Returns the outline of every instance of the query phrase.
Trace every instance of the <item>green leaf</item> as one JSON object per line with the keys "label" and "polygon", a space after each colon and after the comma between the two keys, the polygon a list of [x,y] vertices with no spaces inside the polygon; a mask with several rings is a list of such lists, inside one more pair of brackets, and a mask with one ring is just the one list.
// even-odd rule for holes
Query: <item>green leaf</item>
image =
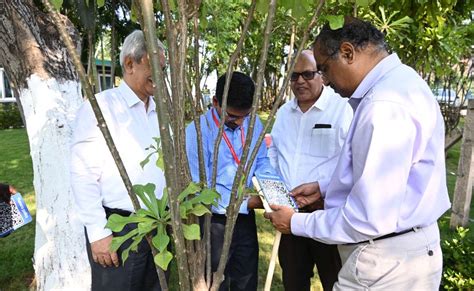
{"label": "green leaf", "polygon": [[63,0],[50,0],[51,4],[53,5],[55,9],[59,11],[62,6],[63,2]]}
{"label": "green leaf", "polygon": [[198,204],[194,206],[189,213],[189,214],[193,214],[197,216],[201,216],[207,213],[211,213],[211,211],[205,206],[201,204]]}
{"label": "green leaf", "polygon": [[105,0],[97,0],[97,4],[98,8],[100,8],[104,6],[105,4]]}
{"label": "green leaf", "polygon": [[404,17],[397,20],[391,23],[391,26],[396,26],[401,25],[399,26],[405,27],[407,23],[413,23],[413,21],[410,17],[406,16],[404,16]]}
{"label": "green leaf", "polygon": [[105,227],[108,228],[114,232],[121,232],[125,225],[126,225],[130,223],[136,223],[148,221],[151,218],[142,217],[135,215],[133,215],[126,217],[121,216],[117,214],[112,214],[108,219],[107,223]]}
{"label": "green leaf", "polygon": [[202,5],[201,6],[201,10],[199,22],[199,27],[200,25],[201,31],[207,30],[206,29],[208,25],[208,19],[207,21],[208,13],[208,6],[204,4]]}
{"label": "green leaf", "polygon": [[219,197],[220,199],[220,194],[216,191],[214,189],[206,188],[202,190],[200,194],[190,200],[193,204],[200,202],[206,205],[217,205],[217,201]]}
{"label": "green leaf", "polygon": [[188,210],[192,209],[193,203],[192,205],[191,201],[184,201],[179,205],[180,209],[180,216],[182,219],[186,219],[187,217]]}
{"label": "green leaf", "polygon": [[152,242],[155,248],[157,248],[160,252],[164,251],[167,247],[170,241],[170,239],[168,235],[165,232],[163,233],[158,232],[154,237],[153,236]]}
{"label": "green leaf", "polygon": [[[281,0],[279,4],[283,7],[286,9],[284,10],[288,10],[293,8],[295,4],[295,0]],[[267,3],[267,7],[268,5],[268,1],[266,1]]]}
{"label": "green leaf", "polygon": [[257,0],[256,7],[256,11],[262,14],[262,15],[266,15],[269,9],[269,1],[267,0]]}
{"label": "green leaf", "polygon": [[307,14],[305,2],[300,0],[296,0],[292,9],[292,14],[296,19],[300,19],[307,16]]}
{"label": "green leaf", "polygon": [[200,238],[200,228],[198,224],[193,224],[189,225],[183,224],[183,232],[185,239],[190,240],[199,240]]}
{"label": "green leaf", "polygon": [[144,160],[140,162],[140,165],[142,169],[143,169],[145,165],[149,162],[151,156],[155,154],[154,152],[149,154],[148,154]]}
{"label": "green leaf", "polygon": [[178,201],[182,201],[188,196],[191,194],[194,194],[200,191],[201,191],[201,186],[198,184],[194,182],[190,182],[188,186],[178,195]]}
{"label": "green leaf", "polygon": [[342,15],[327,15],[326,18],[328,20],[330,28],[333,30],[335,30],[343,27],[344,23],[344,16]]}
{"label": "green leaf", "polygon": [[370,0],[357,0],[355,1],[357,6],[366,7],[370,4]]}
{"label": "green leaf", "polygon": [[167,211],[166,212],[166,208],[168,205],[168,191],[167,187],[164,187],[163,192],[161,199],[157,199],[159,217],[162,218],[164,217]]}
{"label": "green leaf", "polygon": [[156,221],[151,220],[149,221],[138,223],[138,227],[139,234],[146,234],[148,233],[154,229],[154,225]]}
{"label": "green leaf", "polygon": [[140,209],[136,212],[137,217],[138,216],[143,217],[152,217],[156,219],[159,217],[156,217],[154,213],[147,209],[142,208]]}
{"label": "green leaf", "polygon": [[137,184],[138,185],[133,185],[133,190],[135,193],[141,200],[149,210],[152,210],[151,204],[148,198],[145,194],[145,187],[146,186]]}
{"label": "green leaf", "polygon": [[138,22],[138,18],[139,12],[137,8],[138,3],[134,3],[135,1],[136,0],[132,0],[131,10],[130,14],[131,16],[131,20],[134,22]]}
{"label": "green leaf", "polygon": [[162,154],[160,154],[159,153],[158,158],[156,162],[156,166],[162,170],[163,172],[165,171],[164,166],[164,159]]}
{"label": "green leaf", "polygon": [[159,254],[155,255],[154,260],[155,264],[159,266],[162,269],[166,271],[170,262],[172,261],[173,255],[167,250],[163,250],[165,251],[158,253]]}
{"label": "green leaf", "polygon": [[125,263],[128,258],[130,250],[131,251],[137,251],[138,245],[140,243],[144,236],[144,233],[143,235],[139,235],[133,238],[133,241],[131,245],[122,252],[121,258],[123,263]]}
{"label": "green leaf", "polygon": [[132,230],[123,236],[121,236],[113,237],[110,248],[112,252],[113,251],[117,251],[119,248],[124,242],[138,233],[138,229],[134,229]]}
{"label": "green leaf", "polygon": [[157,217],[158,215],[158,209],[157,200],[155,194],[155,190],[156,188],[154,184],[150,183],[149,183],[145,185],[133,185],[133,190],[149,210],[153,212]]}

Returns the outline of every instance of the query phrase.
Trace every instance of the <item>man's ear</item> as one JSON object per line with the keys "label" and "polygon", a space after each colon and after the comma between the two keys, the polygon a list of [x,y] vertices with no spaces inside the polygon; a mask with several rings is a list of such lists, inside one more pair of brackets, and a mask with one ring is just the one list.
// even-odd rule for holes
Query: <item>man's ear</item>
{"label": "man's ear", "polygon": [[130,56],[126,56],[124,59],[124,66],[123,66],[125,70],[128,74],[131,74],[133,72],[133,68],[134,62],[132,57]]}
{"label": "man's ear", "polygon": [[355,48],[351,43],[347,42],[343,42],[340,46],[339,51],[340,54],[343,59],[349,64],[354,62],[355,58]]}

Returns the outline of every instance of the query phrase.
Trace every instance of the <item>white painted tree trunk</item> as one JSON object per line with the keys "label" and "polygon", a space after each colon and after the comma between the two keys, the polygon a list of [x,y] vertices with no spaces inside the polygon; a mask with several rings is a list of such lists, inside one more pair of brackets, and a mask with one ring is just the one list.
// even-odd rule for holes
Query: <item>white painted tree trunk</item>
{"label": "white painted tree trunk", "polygon": [[20,98],[23,108],[31,151],[34,174],[34,183],[37,205],[34,262],[38,290],[90,290],[90,271],[85,248],[85,238],[83,228],[75,213],[69,175],[70,140],[72,135],[72,125],[75,113],[82,101],[79,82],[73,81],[66,81],[60,82],[55,79],[43,80],[36,75],[32,75],[27,81],[27,89],[20,89]]}
{"label": "white painted tree trunk", "polygon": [[[34,264],[37,290],[90,290],[90,269],[86,254],[84,231],[75,214],[73,198],[69,180],[69,162],[70,152],[69,145],[72,134],[72,124],[75,113],[82,101],[80,85],[70,57],[49,16],[37,7],[33,0],[0,0],[1,7],[0,20],[0,66],[4,67],[19,94],[19,102],[23,111],[30,145],[34,177],[34,184],[37,206]],[[67,18],[63,17],[64,22],[74,40],[75,45],[80,51],[80,38],[78,32]]]}

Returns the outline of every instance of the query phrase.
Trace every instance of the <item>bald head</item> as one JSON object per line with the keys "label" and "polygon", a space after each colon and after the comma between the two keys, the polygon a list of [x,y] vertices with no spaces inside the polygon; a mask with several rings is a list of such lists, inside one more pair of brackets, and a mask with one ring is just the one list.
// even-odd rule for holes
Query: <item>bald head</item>
{"label": "bald head", "polygon": [[306,62],[314,64],[314,70],[316,70],[316,62],[314,58],[313,51],[311,50],[303,50],[299,56],[297,60],[297,62]]}

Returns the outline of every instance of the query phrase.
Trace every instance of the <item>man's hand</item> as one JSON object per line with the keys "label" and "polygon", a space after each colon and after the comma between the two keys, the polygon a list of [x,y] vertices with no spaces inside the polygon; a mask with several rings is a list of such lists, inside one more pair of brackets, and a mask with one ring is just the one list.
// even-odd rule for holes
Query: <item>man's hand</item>
{"label": "man's hand", "polygon": [[111,252],[110,247],[113,236],[111,235],[97,241],[91,243],[91,248],[93,260],[104,268],[113,266],[118,267],[119,265],[119,260],[116,252]]}
{"label": "man's hand", "polygon": [[303,184],[293,189],[290,193],[295,199],[297,204],[299,208],[303,208],[307,206],[311,206],[308,208],[312,208],[311,205],[315,204],[321,197],[320,189],[319,187],[319,183],[317,182],[313,182],[309,183]]}
{"label": "man's hand", "polygon": [[271,209],[272,207],[273,212],[265,212],[264,215],[265,218],[269,219],[277,230],[284,234],[290,234],[291,232],[291,219],[292,215],[296,212],[291,208],[286,206],[272,205],[270,205]]}
{"label": "man's hand", "polygon": [[255,195],[251,195],[253,196],[250,196],[247,202],[247,207],[249,210],[252,209],[263,208],[263,204],[259,196]]}

